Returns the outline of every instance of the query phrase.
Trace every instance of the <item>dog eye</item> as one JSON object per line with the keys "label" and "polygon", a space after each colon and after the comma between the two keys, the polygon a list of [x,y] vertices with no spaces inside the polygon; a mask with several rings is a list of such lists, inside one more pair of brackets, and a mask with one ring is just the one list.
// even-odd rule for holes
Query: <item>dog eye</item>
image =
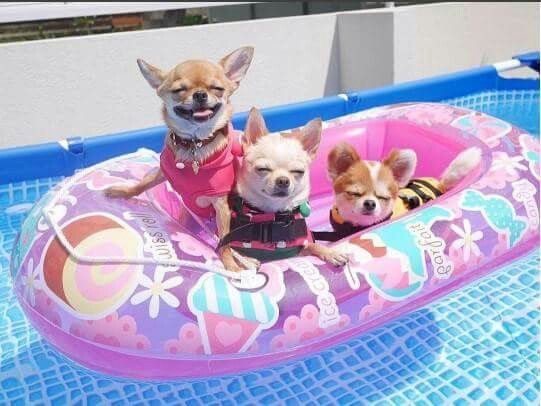
{"label": "dog eye", "polygon": [[263,174],[267,173],[271,171],[270,168],[264,167],[259,167],[255,169],[257,170],[256,171],[261,174]]}
{"label": "dog eye", "polygon": [[363,196],[363,194],[356,192],[347,191],[346,193],[350,196],[353,197],[359,198]]}
{"label": "dog eye", "polygon": [[174,93],[178,93],[186,91],[188,89],[184,86],[181,87],[176,89],[173,89],[172,92]]}
{"label": "dog eye", "polygon": [[384,196],[380,196],[376,195],[377,198],[384,201],[389,201],[390,199],[390,197]]}
{"label": "dog eye", "polygon": [[218,91],[224,91],[225,89],[225,88],[217,86],[212,86],[212,89]]}
{"label": "dog eye", "polygon": [[303,170],[291,170],[290,172],[295,175],[299,175],[300,176],[304,175],[305,171]]}

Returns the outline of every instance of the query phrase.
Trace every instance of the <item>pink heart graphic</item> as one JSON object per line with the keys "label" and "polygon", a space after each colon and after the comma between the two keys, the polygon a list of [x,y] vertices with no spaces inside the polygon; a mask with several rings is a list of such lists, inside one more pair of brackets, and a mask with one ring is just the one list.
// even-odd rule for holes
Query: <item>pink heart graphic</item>
{"label": "pink heart graphic", "polygon": [[242,336],[242,328],[239,324],[235,323],[230,323],[223,321],[217,323],[215,329],[215,333],[216,337],[221,344],[226,347],[230,346],[234,344],[239,341]]}

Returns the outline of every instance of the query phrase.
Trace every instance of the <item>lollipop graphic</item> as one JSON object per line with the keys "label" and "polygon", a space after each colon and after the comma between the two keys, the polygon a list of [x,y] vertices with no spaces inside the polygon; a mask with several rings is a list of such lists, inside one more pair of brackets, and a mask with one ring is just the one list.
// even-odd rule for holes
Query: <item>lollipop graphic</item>
{"label": "lollipop graphic", "polygon": [[[43,255],[42,278],[45,282],[46,289],[60,305],[81,319],[98,319],[112,313],[128,300],[135,289],[144,266],[130,264],[80,263],[67,252],[56,236],[49,241]],[[143,240],[133,229],[116,217],[103,213],[90,213],[75,218],[61,228],[63,233],[78,254],[94,257],[141,257],[143,253]]]}
{"label": "lollipop graphic", "polygon": [[263,329],[268,329],[276,323],[278,316],[278,309],[276,300],[261,290],[256,292],[242,291],[232,286],[226,278],[220,275],[208,273],[202,276],[188,295],[188,304],[191,310],[197,317],[204,348],[206,354],[223,354],[243,352],[248,349]]}

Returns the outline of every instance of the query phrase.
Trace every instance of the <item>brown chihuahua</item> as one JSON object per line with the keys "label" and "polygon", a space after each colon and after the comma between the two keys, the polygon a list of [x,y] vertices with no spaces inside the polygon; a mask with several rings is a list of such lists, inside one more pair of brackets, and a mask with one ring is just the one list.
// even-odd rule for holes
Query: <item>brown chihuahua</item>
{"label": "brown chihuahua", "polygon": [[[217,64],[202,60],[189,60],[181,63],[168,72],[162,70],[142,60],[137,61],[142,74],[163,102],[162,112],[163,118],[169,130],[160,160],[160,168],[146,175],[139,184],[132,186],[112,186],[104,192],[109,196],[127,198],[133,197],[162,182],[167,180],[181,196],[186,207],[193,214],[207,218],[216,215],[217,232],[220,239],[229,232],[230,222],[230,211],[228,206],[227,197],[234,185],[238,163],[233,131],[230,122],[233,110],[230,99],[244,77],[253,57],[253,47],[242,47],[221,59]],[[220,248],[220,255],[226,269],[233,271],[241,271],[242,265],[259,266],[256,261],[241,257],[236,260],[229,246]]]}
{"label": "brown chihuahua", "polygon": [[461,152],[449,164],[439,179],[430,177],[413,178],[417,163],[417,155],[413,149],[394,149],[381,161],[371,161],[362,159],[353,146],[343,142],[336,145],[328,155],[328,172],[333,184],[333,189],[335,196],[335,204],[330,213],[331,224],[337,234],[336,238],[342,238],[392,218],[396,218],[437,197],[453,188],[478,166],[481,159],[481,150],[475,146]]}

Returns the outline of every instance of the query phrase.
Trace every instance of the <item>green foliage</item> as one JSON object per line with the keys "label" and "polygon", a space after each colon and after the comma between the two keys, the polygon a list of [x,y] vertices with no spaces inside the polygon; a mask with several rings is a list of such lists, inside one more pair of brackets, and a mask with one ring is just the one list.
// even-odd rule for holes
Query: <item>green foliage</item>
{"label": "green foliage", "polygon": [[208,24],[208,19],[205,17],[201,15],[186,15],[182,17],[181,25],[186,26]]}

